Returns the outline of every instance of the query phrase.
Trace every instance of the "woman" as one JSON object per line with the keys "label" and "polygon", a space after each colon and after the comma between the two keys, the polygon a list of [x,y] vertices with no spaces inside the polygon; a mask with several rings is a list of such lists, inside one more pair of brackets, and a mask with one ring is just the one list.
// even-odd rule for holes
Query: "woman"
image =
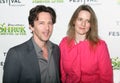
{"label": "woman", "polygon": [[72,16],[70,21],[69,24],[69,28],[67,32],[67,36],[63,38],[61,42],[60,41],[60,46],[61,54],[60,63],[61,77],[62,83],[113,83],[113,74],[111,62],[110,57],[107,46],[104,40],[101,40],[98,36],[98,28],[97,19],[95,13],[92,8],[88,5],[82,5],[78,7]]}

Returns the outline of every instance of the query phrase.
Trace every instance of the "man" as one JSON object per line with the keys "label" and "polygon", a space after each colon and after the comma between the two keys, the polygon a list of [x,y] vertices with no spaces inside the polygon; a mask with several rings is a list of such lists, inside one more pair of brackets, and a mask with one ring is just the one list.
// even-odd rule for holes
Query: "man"
{"label": "man", "polygon": [[43,5],[38,5],[30,10],[30,11],[28,19],[29,23],[29,27],[32,32],[33,36],[31,39],[24,43],[20,45],[14,47],[9,50],[5,61],[3,77],[3,83],[60,83],[59,76],[59,56],[60,54],[59,47],[55,44],[50,41],[49,40],[53,30],[53,26],[56,21],[56,14],[55,12],[51,7],[47,7]]}

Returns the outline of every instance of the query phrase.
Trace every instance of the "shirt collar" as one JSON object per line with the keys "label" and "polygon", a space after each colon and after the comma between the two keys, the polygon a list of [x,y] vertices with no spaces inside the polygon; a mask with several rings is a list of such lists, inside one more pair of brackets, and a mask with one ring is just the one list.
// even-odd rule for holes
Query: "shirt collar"
{"label": "shirt collar", "polygon": [[[35,48],[35,51],[38,53],[42,51],[42,50],[37,44],[32,37],[32,41]],[[48,40],[47,43],[47,49],[50,51],[52,51],[52,45],[51,41]]]}

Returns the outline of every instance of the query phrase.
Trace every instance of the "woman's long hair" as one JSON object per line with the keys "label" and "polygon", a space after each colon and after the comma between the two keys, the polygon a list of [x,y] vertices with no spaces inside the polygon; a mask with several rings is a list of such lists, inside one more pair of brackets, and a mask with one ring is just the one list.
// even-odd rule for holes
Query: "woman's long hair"
{"label": "woman's long hair", "polygon": [[98,32],[98,24],[96,15],[92,8],[88,5],[82,5],[78,7],[73,14],[70,21],[68,25],[68,29],[67,34],[69,39],[68,42],[70,43],[71,40],[75,39],[75,24],[74,24],[76,20],[78,17],[79,12],[83,10],[87,11],[91,14],[90,23],[91,26],[89,31],[88,31],[86,35],[86,39],[89,40],[91,46],[95,46],[98,42],[99,41]]}

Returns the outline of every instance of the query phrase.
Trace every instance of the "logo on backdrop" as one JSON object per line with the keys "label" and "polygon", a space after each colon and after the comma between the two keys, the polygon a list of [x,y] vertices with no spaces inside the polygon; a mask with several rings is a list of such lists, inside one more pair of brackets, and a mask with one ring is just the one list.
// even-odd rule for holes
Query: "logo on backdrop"
{"label": "logo on backdrop", "polygon": [[0,35],[26,35],[26,33],[25,28],[23,24],[7,24],[7,25],[4,23],[1,24],[0,22]]}
{"label": "logo on backdrop", "polygon": [[117,0],[117,3],[120,4],[120,0]]}
{"label": "logo on backdrop", "polygon": [[97,4],[95,5],[100,4],[101,4],[99,0],[69,0],[69,2],[78,2],[86,4]]}
{"label": "logo on backdrop", "polygon": [[[3,67],[4,65],[4,60],[1,60],[0,63],[0,67]],[[8,52],[3,52],[4,59],[6,57],[7,53]]]}
{"label": "logo on backdrop", "polygon": [[0,4],[2,5],[3,4],[8,4],[10,6],[24,6],[24,4],[20,1],[22,0],[0,0]]}
{"label": "logo on backdrop", "polygon": [[108,33],[111,38],[111,36],[114,37],[120,37],[120,20],[117,20],[115,23],[115,25],[114,29],[117,29],[115,30],[109,31],[109,33]]}
{"label": "logo on backdrop", "polygon": [[32,0],[32,3],[63,3],[65,1],[63,0]]}

